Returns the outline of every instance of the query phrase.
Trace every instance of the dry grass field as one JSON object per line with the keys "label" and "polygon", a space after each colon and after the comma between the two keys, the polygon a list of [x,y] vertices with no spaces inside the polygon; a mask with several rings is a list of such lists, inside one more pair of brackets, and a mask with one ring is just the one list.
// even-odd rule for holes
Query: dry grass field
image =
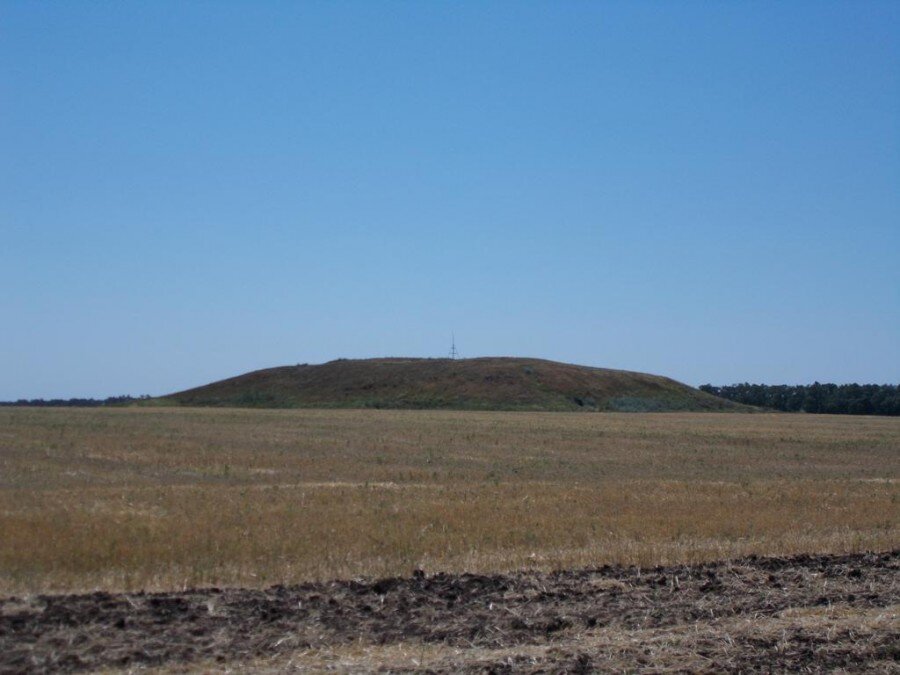
{"label": "dry grass field", "polygon": [[410,574],[413,570],[491,572],[526,568],[544,570],[615,564],[650,566],[690,563],[755,554],[776,555],[894,549],[900,544],[900,419],[762,414],[600,414],[315,410],[162,409],[50,409],[0,408],[0,595],[103,590],[170,590],[207,585],[256,587],[300,581]]}

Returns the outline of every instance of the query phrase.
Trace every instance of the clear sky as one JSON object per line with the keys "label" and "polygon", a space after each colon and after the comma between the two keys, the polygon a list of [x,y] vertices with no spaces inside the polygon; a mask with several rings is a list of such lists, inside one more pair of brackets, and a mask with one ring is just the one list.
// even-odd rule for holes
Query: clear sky
{"label": "clear sky", "polygon": [[445,356],[454,330],[461,356],[518,355],[658,373],[691,383],[900,382],[900,2],[20,2],[5,0],[0,12],[0,398],[161,394],[267,366],[375,356]]}

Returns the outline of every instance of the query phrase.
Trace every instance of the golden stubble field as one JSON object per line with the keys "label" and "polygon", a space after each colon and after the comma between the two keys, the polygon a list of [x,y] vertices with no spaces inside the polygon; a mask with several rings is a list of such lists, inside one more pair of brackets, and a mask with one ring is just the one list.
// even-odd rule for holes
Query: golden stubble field
{"label": "golden stubble field", "polygon": [[202,409],[50,409],[0,408],[0,595],[91,590],[176,589],[201,585],[242,586],[429,571],[505,571],[519,568],[554,569],[617,563],[641,566],[695,562],[754,554],[888,550],[900,545],[900,418],[763,414],[604,414]]}

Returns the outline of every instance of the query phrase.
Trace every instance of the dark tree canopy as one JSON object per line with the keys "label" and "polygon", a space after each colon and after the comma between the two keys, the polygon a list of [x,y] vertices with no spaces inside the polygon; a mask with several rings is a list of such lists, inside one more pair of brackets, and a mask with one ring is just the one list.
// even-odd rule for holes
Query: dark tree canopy
{"label": "dark tree canopy", "polygon": [[743,383],[726,386],[701,385],[700,390],[739,403],[789,412],[843,414],[900,415],[900,385],[823,384],[816,382],[811,385],[767,385]]}
{"label": "dark tree canopy", "polygon": [[124,406],[138,401],[150,399],[150,395],[144,395],[137,397],[124,395],[120,396],[114,396],[103,399],[83,398],[61,399],[20,399],[16,401],[12,401],[0,402],[0,406],[25,406],[48,407],[90,407],[113,406]]}

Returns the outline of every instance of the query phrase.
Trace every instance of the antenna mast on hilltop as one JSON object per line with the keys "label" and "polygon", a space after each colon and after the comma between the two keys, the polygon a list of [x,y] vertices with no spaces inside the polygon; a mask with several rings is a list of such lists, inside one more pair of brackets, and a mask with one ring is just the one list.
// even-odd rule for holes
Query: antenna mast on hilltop
{"label": "antenna mast on hilltop", "polygon": [[452,335],[451,348],[449,354],[449,358],[455,360],[459,358],[459,355],[455,345],[455,335],[453,332]]}

